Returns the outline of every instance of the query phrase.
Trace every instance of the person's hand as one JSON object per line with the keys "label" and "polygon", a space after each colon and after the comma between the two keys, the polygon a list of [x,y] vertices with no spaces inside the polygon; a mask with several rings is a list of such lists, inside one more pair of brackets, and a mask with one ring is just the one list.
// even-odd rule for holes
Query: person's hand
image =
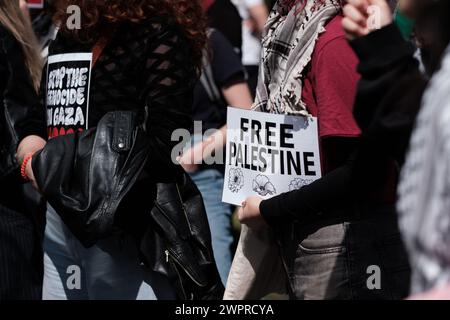
{"label": "person's hand", "polygon": [[348,4],[344,8],[344,18],[342,22],[343,27],[349,40],[368,35],[372,31],[380,29],[392,23],[393,21],[393,16],[388,3],[384,0],[347,0]]}
{"label": "person's hand", "polygon": [[180,157],[177,160],[183,168],[187,173],[193,173],[199,170],[199,165],[195,163],[195,157],[193,149],[191,149],[186,152]]}
{"label": "person's hand", "polygon": [[194,173],[198,171],[199,170],[199,166],[196,164],[192,164],[181,162],[180,161],[181,166],[182,166],[186,173]]}
{"label": "person's hand", "polygon": [[238,218],[241,223],[246,225],[252,229],[258,229],[262,227],[266,226],[266,224],[262,216],[261,217],[259,206],[263,199],[257,196],[252,196],[243,201],[242,205],[238,212]]}
{"label": "person's hand", "polygon": [[[45,140],[38,136],[31,135],[23,139],[20,143],[17,150],[16,159],[20,166],[29,155],[33,155],[44,148],[46,144]],[[32,159],[29,159],[26,165],[25,169],[25,173],[34,187],[38,190],[35,178],[31,165]]]}

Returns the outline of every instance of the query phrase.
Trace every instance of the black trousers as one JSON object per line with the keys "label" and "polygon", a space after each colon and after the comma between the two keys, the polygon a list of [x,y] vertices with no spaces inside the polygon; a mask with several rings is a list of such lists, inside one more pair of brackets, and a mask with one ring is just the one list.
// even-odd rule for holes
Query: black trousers
{"label": "black trousers", "polygon": [[[0,300],[40,300],[42,295],[43,263],[43,258],[41,238],[36,221],[32,215],[13,210],[0,203]],[[34,215],[39,211],[33,211]]]}

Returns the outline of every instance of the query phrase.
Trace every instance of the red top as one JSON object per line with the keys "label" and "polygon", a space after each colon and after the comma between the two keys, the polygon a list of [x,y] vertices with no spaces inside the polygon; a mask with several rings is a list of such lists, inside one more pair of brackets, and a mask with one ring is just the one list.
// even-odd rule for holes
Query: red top
{"label": "red top", "polygon": [[[314,116],[318,117],[319,127],[319,135],[322,140],[327,137],[355,137],[359,136],[361,132],[353,116],[353,108],[359,74],[357,72],[358,59],[348,43],[341,25],[342,17],[338,16],[330,21],[326,26],[326,31],[320,35],[317,41],[311,62],[307,69],[303,88],[302,97],[310,113]],[[322,151],[323,164],[325,165],[324,172],[328,171],[326,167],[327,157]]]}
{"label": "red top", "polygon": [[360,131],[353,117],[353,106],[356,93],[356,87],[359,80],[359,75],[356,70],[358,62],[358,59],[346,40],[341,24],[342,16],[337,16],[326,25],[326,31],[319,36],[305,80],[302,94],[303,100],[306,104],[309,111],[315,116],[319,117],[319,133],[321,138],[329,136],[358,136]]}

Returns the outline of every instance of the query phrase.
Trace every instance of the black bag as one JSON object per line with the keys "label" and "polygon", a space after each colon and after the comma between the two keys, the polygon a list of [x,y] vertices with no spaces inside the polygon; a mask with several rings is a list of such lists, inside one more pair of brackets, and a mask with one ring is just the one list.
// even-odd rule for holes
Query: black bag
{"label": "black bag", "polygon": [[85,247],[89,247],[95,244],[99,239],[109,236],[114,230],[114,218],[118,207],[125,196],[139,176],[147,159],[149,150],[146,141],[146,134],[135,112],[120,111],[107,113],[100,121],[97,127],[83,132],[54,138],[49,141],[44,149],[34,156],[32,162],[33,171],[39,188],[70,230]]}

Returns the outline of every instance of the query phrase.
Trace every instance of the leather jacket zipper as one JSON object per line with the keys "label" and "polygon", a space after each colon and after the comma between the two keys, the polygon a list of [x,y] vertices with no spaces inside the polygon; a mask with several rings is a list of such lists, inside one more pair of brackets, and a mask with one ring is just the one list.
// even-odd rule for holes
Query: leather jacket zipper
{"label": "leather jacket zipper", "polygon": [[173,269],[174,269],[180,283],[180,287],[184,297],[184,299],[187,299],[187,297],[185,289],[183,285],[182,277],[181,276],[177,268],[174,264],[174,263],[169,260],[170,255],[169,250],[165,250],[166,258],[166,262],[172,265]]}
{"label": "leather jacket zipper", "polygon": [[171,260],[177,264],[188,276],[194,283],[200,287],[204,287],[204,285],[198,282],[190,273],[178,260],[174,254],[169,250],[171,249],[167,249],[166,251],[165,249],[166,258],[166,262],[170,263]]}

